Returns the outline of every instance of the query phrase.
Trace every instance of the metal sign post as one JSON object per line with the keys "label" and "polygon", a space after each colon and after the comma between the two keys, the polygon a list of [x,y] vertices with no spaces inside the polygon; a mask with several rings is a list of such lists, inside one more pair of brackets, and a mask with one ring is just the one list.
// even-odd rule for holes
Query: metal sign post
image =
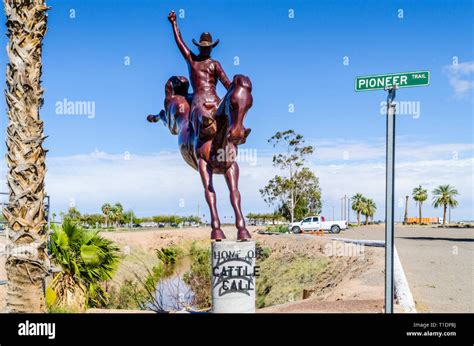
{"label": "metal sign post", "polygon": [[394,179],[395,169],[394,165],[395,159],[395,110],[396,106],[394,102],[397,87],[396,85],[386,89],[388,90],[387,105],[386,134],[386,190],[385,213],[385,313],[393,313],[393,304],[394,290],[393,280],[394,232]]}
{"label": "metal sign post", "polygon": [[395,105],[394,101],[397,88],[404,88],[426,86],[430,85],[430,71],[422,70],[424,71],[406,72],[380,75],[362,76],[356,77],[355,82],[355,91],[384,90],[388,91],[387,104],[386,135],[386,190],[385,213],[385,313],[393,313],[394,283],[393,275],[394,271],[394,181],[395,171],[394,167],[395,161]]}

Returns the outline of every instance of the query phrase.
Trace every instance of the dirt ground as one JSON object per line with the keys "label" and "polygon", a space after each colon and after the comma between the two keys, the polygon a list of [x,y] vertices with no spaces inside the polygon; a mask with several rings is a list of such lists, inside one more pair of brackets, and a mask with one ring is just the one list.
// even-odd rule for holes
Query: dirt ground
{"label": "dirt ground", "polygon": [[[341,248],[343,242],[335,242],[326,236],[302,237],[284,234],[278,235],[263,235],[257,233],[258,227],[250,227],[253,239],[265,246],[270,247],[272,251],[281,254],[297,252],[312,255],[330,254],[336,248],[342,252],[329,275],[335,278],[328,277],[324,282],[325,287],[321,287],[321,291],[311,292],[311,296],[303,301],[298,299],[286,304],[260,309],[259,312],[382,312],[383,306],[384,284],[384,248],[364,247],[354,256],[349,244]],[[120,268],[114,280],[121,281],[132,272],[141,272],[144,263],[151,266],[154,260],[154,250],[158,248],[186,242],[198,241],[204,243],[209,243],[209,228],[188,228],[168,230],[155,229],[125,232],[108,232],[102,234],[118,243],[124,252],[139,254],[140,260],[133,264],[128,263],[126,268]],[[229,226],[223,228],[228,239],[235,239],[235,229]],[[401,310],[396,306],[397,311]]]}
{"label": "dirt ground", "polygon": [[[264,235],[256,233],[258,227],[250,227],[253,239],[270,248],[274,251],[283,255],[287,252],[300,252],[309,254],[332,255],[338,257],[332,270],[324,281],[326,287],[319,287],[316,292],[310,292],[311,296],[304,300],[296,299],[292,302],[260,309],[259,312],[373,312],[380,313],[383,309],[384,281],[384,248],[367,247],[359,248],[355,255],[352,248],[341,247],[342,242],[336,242],[325,236],[301,237],[297,235]],[[119,269],[114,281],[119,282],[135,273],[141,274],[146,266],[151,267],[156,260],[155,249],[175,244],[196,241],[209,244],[209,228],[187,228],[185,229],[159,229],[107,232],[101,233],[106,237],[117,242],[125,255],[133,254],[136,260],[129,261]],[[228,239],[235,239],[235,227],[223,227]],[[6,286],[0,286],[0,311],[4,305]],[[5,279],[4,264],[4,257],[0,255],[0,280]],[[0,246],[6,239],[0,236]],[[396,311],[402,312],[397,306]],[[338,278],[333,281],[331,277]]]}

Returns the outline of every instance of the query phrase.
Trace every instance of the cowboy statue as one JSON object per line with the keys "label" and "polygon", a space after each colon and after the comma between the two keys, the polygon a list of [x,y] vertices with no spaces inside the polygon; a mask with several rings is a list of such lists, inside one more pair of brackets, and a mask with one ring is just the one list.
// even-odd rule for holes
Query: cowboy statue
{"label": "cowboy statue", "polygon": [[[178,142],[183,159],[192,167],[200,173],[205,192],[205,197],[210,209],[211,219],[211,239],[218,241],[226,238],[221,228],[216,205],[216,196],[213,185],[213,174],[223,174],[229,189],[231,203],[234,210],[237,230],[237,240],[244,241],[252,238],[247,230],[241,208],[241,199],[238,187],[239,167],[235,160],[237,155],[237,146],[244,143],[250,132],[249,128],[244,128],[243,123],[247,111],[252,105],[252,85],[249,78],[243,75],[235,75],[231,83],[219,62],[211,58],[211,51],[218,44],[220,40],[213,41],[211,33],[203,33],[198,42],[193,39],[193,43],[198,47],[199,51],[197,55],[190,51],[184,42],[177,24],[176,15],[173,11],[167,16],[172,25],[175,41],[188,66],[193,94],[188,93],[189,85],[188,79],[182,76],[172,76],[165,85],[165,108],[157,115],[148,115],[148,121],[155,122],[162,120],[172,133],[178,135]],[[216,85],[219,80],[228,92],[221,100],[216,91]]]}

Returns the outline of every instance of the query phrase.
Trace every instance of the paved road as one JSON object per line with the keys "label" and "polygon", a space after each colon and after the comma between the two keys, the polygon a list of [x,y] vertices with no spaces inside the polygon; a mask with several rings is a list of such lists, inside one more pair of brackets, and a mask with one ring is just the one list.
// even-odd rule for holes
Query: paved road
{"label": "paved road", "polygon": [[[434,227],[423,227],[395,225],[395,244],[419,312],[474,312],[474,229],[446,229]],[[384,240],[384,224],[374,226],[362,226],[358,228],[352,228],[337,235],[329,235],[342,238],[359,239]]]}

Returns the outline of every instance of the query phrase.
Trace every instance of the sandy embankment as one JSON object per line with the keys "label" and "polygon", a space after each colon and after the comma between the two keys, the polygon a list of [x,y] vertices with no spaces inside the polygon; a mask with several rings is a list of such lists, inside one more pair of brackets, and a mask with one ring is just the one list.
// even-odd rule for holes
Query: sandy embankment
{"label": "sandy embankment", "polygon": [[[342,251],[349,250],[349,254],[337,257],[333,265],[322,282],[324,287],[317,286],[311,297],[303,301],[299,296],[292,302],[260,309],[259,312],[382,312],[384,292],[384,248],[363,247],[362,252],[352,255],[349,248],[341,248],[342,242],[334,242],[329,235],[309,237],[303,237],[296,235],[262,235],[256,233],[257,227],[249,227],[254,240],[259,242],[264,246],[270,247],[274,253],[281,255],[297,252],[317,256],[325,256],[328,249],[337,249]],[[185,242],[199,241],[205,243],[209,243],[209,230],[205,228],[190,228],[186,229],[163,230],[159,229],[124,232],[108,232],[103,235],[114,240],[120,245],[123,251],[140,254],[141,259],[134,264],[127,263],[127,268],[120,268],[114,281],[118,282],[129,276],[131,272],[140,272],[145,264],[151,266],[155,260],[155,249]],[[224,227],[228,239],[235,239],[235,229],[231,227]]]}
{"label": "sandy embankment", "polygon": [[[383,248],[377,248],[365,247],[362,253],[355,256],[342,256],[335,261],[331,271],[325,274],[324,287],[317,287],[310,298],[303,300],[296,296],[295,301],[260,309],[259,312],[382,312],[383,306],[384,282],[384,253]],[[209,243],[209,229],[205,228],[171,229],[170,230],[158,229],[117,232],[103,232],[104,236],[117,242],[124,254],[129,256],[127,262],[120,267],[112,283],[118,285],[126,278],[133,278],[135,274],[141,275],[146,273],[146,267],[151,268],[156,261],[155,250],[167,246],[195,241],[203,243]],[[274,253],[281,255],[297,252],[317,256],[325,255],[328,249],[334,249],[335,243],[327,236],[302,237],[297,235],[261,235],[256,233],[257,227],[249,227],[254,240],[259,242],[264,246],[270,247]],[[6,286],[0,286],[0,310],[4,307],[5,300]],[[235,239],[235,229],[231,227],[223,227],[228,239]],[[0,279],[5,279],[4,257],[0,255]],[[0,237],[0,245],[5,242],[5,237]]]}

